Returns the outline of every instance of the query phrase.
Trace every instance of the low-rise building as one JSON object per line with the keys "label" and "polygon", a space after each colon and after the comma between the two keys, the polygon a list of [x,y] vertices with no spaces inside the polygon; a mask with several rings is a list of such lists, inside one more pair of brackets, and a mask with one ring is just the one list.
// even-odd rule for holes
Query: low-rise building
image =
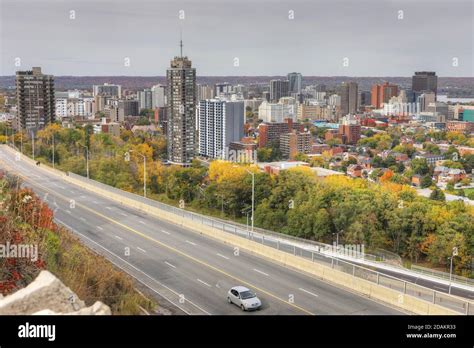
{"label": "low-rise building", "polygon": [[267,173],[270,174],[278,175],[281,171],[301,166],[309,167],[309,163],[301,161],[278,161],[280,162],[260,163],[257,165]]}
{"label": "low-rise building", "polygon": [[361,177],[364,169],[361,165],[357,164],[352,164],[347,167],[347,174],[352,177],[357,178]]}
{"label": "low-rise building", "polygon": [[444,160],[445,158],[443,154],[433,154],[428,153],[424,154],[419,154],[415,155],[415,158],[420,159],[426,159],[428,165],[435,165],[436,163],[436,162]]}
{"label": "low-rise building", "polygon": [[118,137],[120,136],[120,123],[114,122],[109,122],[109,120],[105,118],[102,118],[100,123],[98,124],[93,125],[93,130],[95,134],[103,133]]}
{"label": "low-rise building", "polygon": [[299,123],[294,123],[292,119],[286,119],[285,122],[271,122],[269,123],[265,122],[260,124],[258,128],[259,132],[259,147],[269,146],[276,142],[277,143],[279,142],[281,134],[292,132],[294,130],[301,132],[305,131],[304,130],[304,125]]}
{"label": "low-rise building", "polygon": [[252,141],[247,140],[244,137],[241,141],[237,141],[229,143],[229,152],[227,160],[235,162],[246,163],[255,163],[257,160],[257,144]]}
{"label": "low-rise building", "polygon": [[449,131],[454,131],[463,133],[467,133],[469,134],[474,132],[474,122],[454,121],[449,121],[447,122],[446,123],[446,129]]}
{"label": "low-rise building", "polygon": [[280,149],[283,156],[291,160],[295,159],[295,158],[298,153],[307,154],[311,153],[312,138],[310,132],[301,132],[291,131],[293,132],[282,134],[280,137]]}
{"label": "low-rise building", "polygon": [[464,169],[453,168],[449,168],[445,166],[436,166],[433,175],[435,179],[438,183],[457,182],[465,178],[466,177],[466,173]]}

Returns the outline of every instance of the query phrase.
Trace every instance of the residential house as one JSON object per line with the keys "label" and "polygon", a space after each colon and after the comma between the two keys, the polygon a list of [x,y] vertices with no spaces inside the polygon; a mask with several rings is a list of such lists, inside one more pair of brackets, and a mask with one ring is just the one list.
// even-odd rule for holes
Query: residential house
{"label": "residential house", "polygon": [[352,164],[347,167],[347,174],[352,177],[356,178],[357,177],[362,177],[362,173],[364,169],[361,165],[357,164]]}

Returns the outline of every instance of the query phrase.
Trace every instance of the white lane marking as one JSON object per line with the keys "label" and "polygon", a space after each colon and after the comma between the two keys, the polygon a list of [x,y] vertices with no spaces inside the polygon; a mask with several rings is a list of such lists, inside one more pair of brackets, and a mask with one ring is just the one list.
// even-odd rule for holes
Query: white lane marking
{"label": "white lane marking", "polygon": [[198,278],[197,281],[209,287],[211,287],[211,285],[205,282]]}
{"label": "white lane marking", "polygon": [[120,240],[122,240],[124,239],[118,236],[116,234],[115,237],[116,238]]}
{"label": "white lane marking", "polygon": [[82,199],[88,198],[84,195],[81,195],[80,198],[84,198]]}
{"label": "white lane marking", "polygon": [[144,221],[140,220],[138,222],[144,225],[146,225],[146,223]]}
{"label": "white lane marking", "polygon": [[166,261],[164,263],[173,268],[176,268],[176,266],[175,266],[170,263]]}
{"label": "white lane marking", "polygon": [[109,210],[112,210],[114,208],[106,206],[105,208]]}
{"label": "white lane marking", "polygon": [[139,247],[136,248],[144,253],[145,253],[147,252],[143,249]]}
{"label": "white lane marking", "polygon": [[95,204],[99,204],[99,202],[95,200],[92,202]]}
{"label": "white lane marking", "polygon": [[59,188],[64,189],[65,189],[65,187],[61,185],[58,185]]}
{"label": "white lane marking", "polygon": [[170,235],[170,232],[168,232],[164,230],[160,230],[161,232],[166,234],[169,235]]}
{"label": "white lane marking", "polygon": [[75,194],[75,191],[71,190],[69,190],[70,193]]}
{"label": "white lane marking", "polygon": [[95,226],[98,227],[96,228],[102,231],[103,229],[103,228],[99,226]]}
{"label": "white lane marking", "polygon": [[119,214],[125,217],[129,216],[128,215],[122,212]]}
{"label": "white lane marking", "polygon": [[188,240],[185,241],[185,242],[194,246],[198,245],[197,244]]}
{"label": "white lane marking", "polygon": [[229,258],[219,253],[217,253],[217,256],[219,256],[227,260],[229,260]]}
{"label": "white lane marking", "polygon": [[313,296],[318,297],[318,295],[302,288],[299,288],[300,291],[304,292]]}
{"label": "white lane marking", "polygon": [[[76,230],[60,220],[55,217],[55,220],[72,231],[108,252],[110,254],[129,266],[138,272],[142,274],[157,284],[171,292],[176,296],[180,296],[183,294],[180,294],[163,284],[143,271],[139,269],[126,260],[114,253],[109,250],[102,245]],[[155,289],[148,285],[142,280],[137,277],[137,276],[132,274],[127,270],[116,262],[108,260],[118,267],[129,274],[136,279],[141,283],[149,288],[156,293],[163,297],[168,301],[182,310],[187,314],[191,314],[186,310],[170,299],[165,296]],[[185,301],[189,303],[200,310],[208,315],[212,315],[196,304],[186,298]]]}
{"label": "white lane marking", "polygon": [[83,217],[80,217],[80,220],[85,221],[87,220]]}
{"label": "white lane marking", "polygon": [[264,275],[266,276],[270,276],[268,274],[264,272],[257,269],[253,269],[254,271]]}
{"label": "white lane marking", "polygon": [[441,290],[446,291],[447,289],[436,286],[433,286],[433,288]]}
{"label": "white lane marking", "polygon": [[71,211],[70,210],[66,210],[67,213],[71,214]]}

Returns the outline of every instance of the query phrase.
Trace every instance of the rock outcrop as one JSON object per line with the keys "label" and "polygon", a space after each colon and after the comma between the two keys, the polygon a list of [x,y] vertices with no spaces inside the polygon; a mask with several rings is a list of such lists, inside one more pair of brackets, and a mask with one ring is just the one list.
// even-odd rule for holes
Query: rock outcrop
{"label": "rock outcrop", "polygon": [[6,297],[0,297],[0,315],[21,314],[56,315],[60,314],[71,315],[110,315],[111,311],[108,306],[99,301],[95,302],[92,306],[86,307],[84,302],[78,298],[76,294],[51,273],[47,271],[41,271],[37,278],[26,287]]}

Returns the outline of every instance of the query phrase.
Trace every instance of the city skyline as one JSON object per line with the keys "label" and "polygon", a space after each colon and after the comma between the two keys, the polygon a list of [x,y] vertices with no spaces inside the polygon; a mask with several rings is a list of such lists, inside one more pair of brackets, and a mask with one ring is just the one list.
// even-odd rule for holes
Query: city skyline
{"label": "city skyline", "polygon": [[[119,1],[120,8],[112,7],[110,0],[97,3],[72,1],[65,3],[46,1],[37,2],[1,0],[2,24],[0,38],[2,50],[0,76],[8,76],[32,66],[42,66],[44,70],[56,76],[164,76],[169,57],[179,54],[179,31],[183,31],[184,54],[192,57],[199,76],[280,76],[296,70],[307,76],[409,76],[415,70],[436,70],[439,76],[473,77],[473,57],[471,17],[473,5],[468,1],[459,0],[449,8],[444,7],[445,1],[429,2],[422,0],[411,3],[367,0],[356,4],[341,0],[336,7],[326,0],[315,4],[308,1],[284,2],[268,1],[257,7],[246,0],[237,7],[228,2],[220,2],[218,7],[211,1],[205,6],[184,1],[179,2],[161,1],[157,3],[141,1],[130,4]],[[348,66],[344,66],[344,58],[348,58]],[[455,57],[458,65],[453,66]],[[214,11],[207,11],[210,5]]]}

